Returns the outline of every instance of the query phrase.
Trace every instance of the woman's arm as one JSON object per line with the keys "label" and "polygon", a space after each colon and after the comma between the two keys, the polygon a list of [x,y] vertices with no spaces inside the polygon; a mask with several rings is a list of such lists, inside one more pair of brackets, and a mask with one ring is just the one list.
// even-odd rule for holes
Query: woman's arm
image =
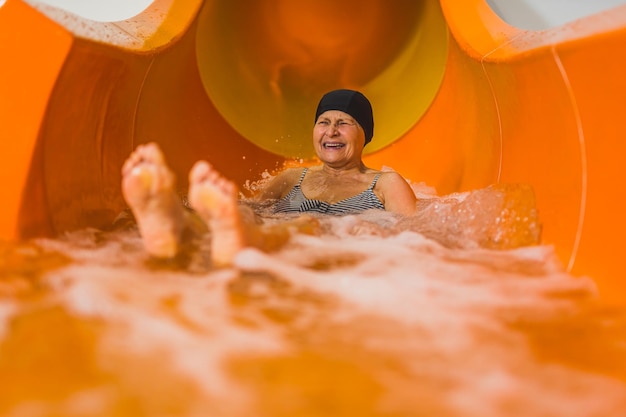
{"label": "woman's arm", "polygon": [[377,184],[380,186],[379,190],[382,195],[383,202],[386,210],[408,216],[414,214],[417,200],[415,194],[410,186],[404,178],[399,174],[395,172],[384,172]]}

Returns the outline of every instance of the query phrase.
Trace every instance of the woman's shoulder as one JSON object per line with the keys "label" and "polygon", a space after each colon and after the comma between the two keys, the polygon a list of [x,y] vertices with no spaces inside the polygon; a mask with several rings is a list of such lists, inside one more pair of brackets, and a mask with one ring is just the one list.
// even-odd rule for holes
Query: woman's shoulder
{"label": "woman's shoulder", "polygon": [[291,188],[296,185],[303,171],[303,167],[289,167],[277,173],[255,197],[259,199],[275,199],[280,198],[286,194]]}
{"label": "woman's shoulder", "polygon": [[382,199],[385,205],[386,210],[406,215],[411,215],[415,210],[416,197],[408,181],[398,172],[385,170],[381,172],[377,185],[378,193],[382,194]]}
{"label": "woman's shoulder", "polygon": [[384,176],[388,178],[403,179],[403,177],[401,174],[394,170],[388,169],[387,169],[380,171],[382,177],[383,176]]}
{"label": "woman's shoulder", "polygon": [[282,180],[287,180],[287,181],[299,178],[304,172],[308,168],[304,167],[289,167],[281,171],[276,174],[276,178],[280,178]]}
{"label": "woman's shoulder", "polygon": [[409,183],[406,178],[399,173],[395,171],[391,170],[385,170],[383,171],[379,171],[378,176],[377,186],[383,190],[392,191],[405,190],[410,187]]}
{"label": "woman's shoulder", "polygon": [[405,181],[404,177],[399,173],[395,171],[391,170],[386,170],[378,171],[374,170],[379,178],[379,182],[380,181],[391,183],[394,183],[400,181]]}

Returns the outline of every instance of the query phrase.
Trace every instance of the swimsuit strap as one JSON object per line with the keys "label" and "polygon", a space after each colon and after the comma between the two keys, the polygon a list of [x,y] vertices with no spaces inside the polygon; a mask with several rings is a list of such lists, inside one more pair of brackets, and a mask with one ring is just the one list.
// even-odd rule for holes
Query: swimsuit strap
{"label": "swimsuit strap", "polygon": [[382,173],[378,173],[375,177],[373,181],[368,189],[369,190],[373,190],[378,180]]}
{"label": "swimsuit strap", "polygon": [[304,168],[304,169],[298,182],[296,185],[296,186],[300,186],[308,170],[308,168]]}

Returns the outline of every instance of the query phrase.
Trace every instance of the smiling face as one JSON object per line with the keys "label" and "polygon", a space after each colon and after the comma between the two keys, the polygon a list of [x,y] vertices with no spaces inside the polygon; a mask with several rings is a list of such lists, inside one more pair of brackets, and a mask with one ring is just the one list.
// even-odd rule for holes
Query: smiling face
{"label": "smiling face", "polygon": [[321,114],[318,118],[314,127],[313,136],[314,147],[317,155],[324,164],[334,168],[341,168],[361,165],[362,152],[365,145],[365,136],[364,131],[354,118],[348,114],[337,110],[330,110]]}

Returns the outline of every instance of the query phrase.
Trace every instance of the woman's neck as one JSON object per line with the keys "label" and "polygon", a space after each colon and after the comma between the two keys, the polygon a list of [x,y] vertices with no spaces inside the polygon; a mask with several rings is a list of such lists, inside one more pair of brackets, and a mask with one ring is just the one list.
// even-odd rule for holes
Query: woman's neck
{"label": "woman's neck", "polygon": [[324,163],[322,166],[321,171],[328,175],[337,177],[347,175],[352,175],[357,174],[364,173],[369,169],[363,164],[362,160],[358,162],[353,164],[349,164],[343,165],[339,167],[334,167]]}

